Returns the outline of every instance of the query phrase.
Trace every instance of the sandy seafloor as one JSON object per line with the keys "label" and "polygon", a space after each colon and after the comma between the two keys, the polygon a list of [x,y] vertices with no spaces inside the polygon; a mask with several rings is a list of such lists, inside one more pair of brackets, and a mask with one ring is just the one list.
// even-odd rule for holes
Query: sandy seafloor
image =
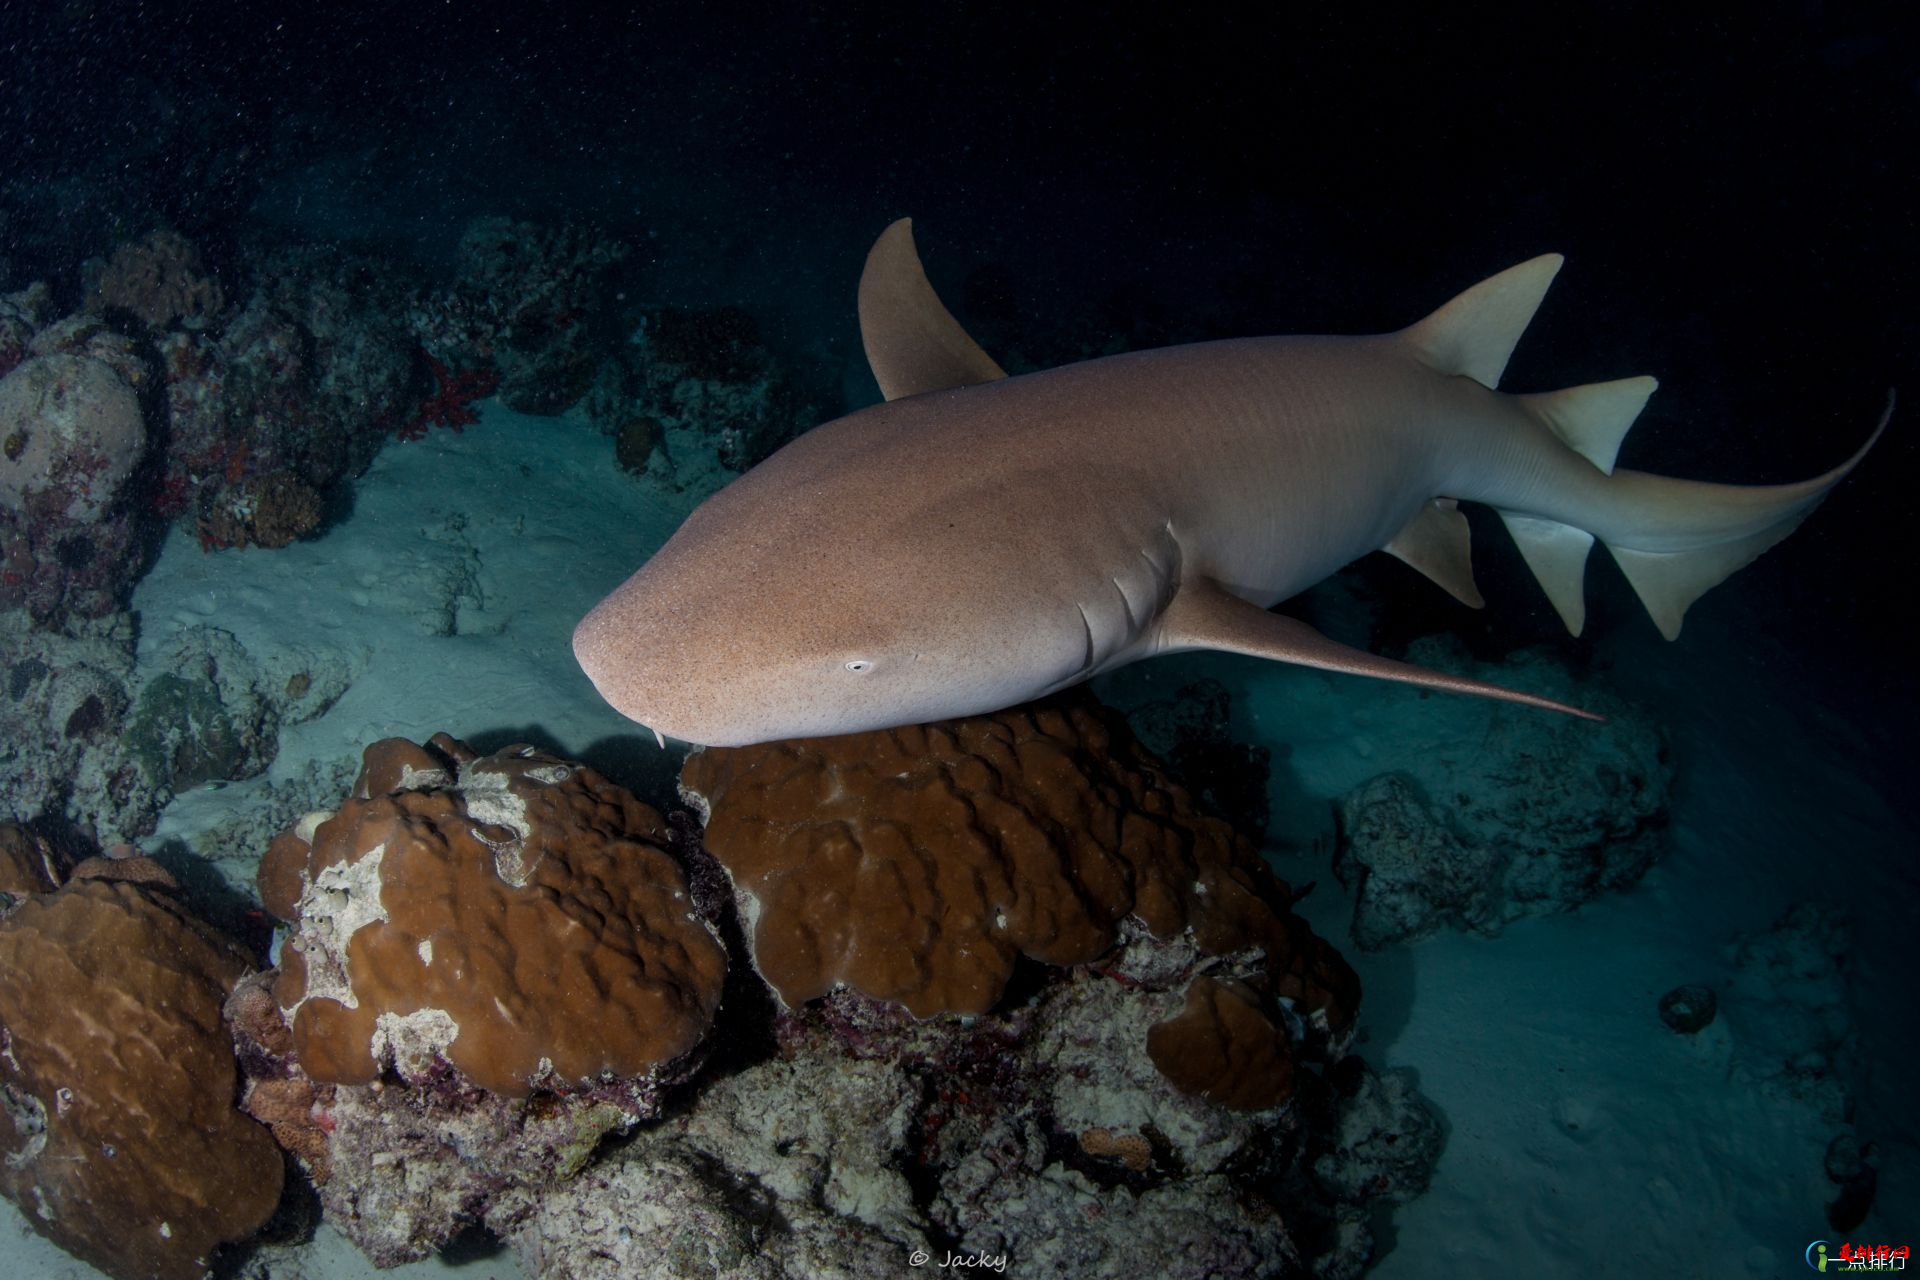
{"label": "sandy seafloor", "polygon": [[[1518,922],[1494,940],[1455,934],[1371,955],[1347,945],[1348,896],[1326,869],[1327,799],[1428,749],[1462,710],[1460,701],[1235,659],[1191,655],[1144,664],[1109,680],[1102,691],[1118,705],[1166,695],[1204,671],[1230,684],[1240,716],[1275,750],[1275,858],[1283,877],[1319,885],[1301,908],[1345,951],[1366,981],[1359,1048],[1377,1066],[1412,1066],[1449,1129],[1432,1190],[1392,1215],[1391,1250],[1373,1273],[1388,1280],[1510,1270],[1547,1277],[1797,1274],[1807,1242],[1827,1236],[1821,1154],[1834,1129],[1802,1104],[1745,1094],[1729,1085],[1726,1019],[1693,1040],[1670,1033],[1654,1015],[1657,997],[1679,983],[1724,979],[1723,945],[1807,899],[1848,905],[1856,937],[1852,1001],[1866,1074],[1859,1117],[1882,1170],[1878,1208],[1852,1239],[1905,1244],[1920,1181],[1912,1090],[1911,911],[1916,885],[1911,818],[1889,807],[1878,761],[1906,729],[1861,686],[1761,626],[1769,600],[1764,562],[1696,607],[1681,642],[1664,646],[1647,626],[1605,639],[1598,675],[1657,708],[1673,735],[1678,771],[1672,852],[1635,888],[1570,914]],[[258,659],[291,649],[351,668],[352,686],[323,717],[286,729],[267,775],[177,798],[149,845],[194,840],[314,766],[354,759],[367,741],[447,730],[486,749],[529,739],[601,765],[657,803],[667,797],[668,759],[596,697],[567,650],[573,621],[666,537],[691,504],[647,489],[614,466],[611,441],[570,420],[522,417],[491,403],[478,426],[387,448],[355,487],[352,513],[318,538],[280,551],[205,552],[179,528],[136,594],[144,680],[173,632],[200,623],[226,628]],[[0,1233],[0,1277],[93,1276],[31,1232],[10,1203]],[[325,1229],[310,1247],[269,1253],[276,1278],[376,1275],[348,1244]],[[455,1265],[432,1261],[385,1274],[512,1278],[522,1273],[505,1252]]]}

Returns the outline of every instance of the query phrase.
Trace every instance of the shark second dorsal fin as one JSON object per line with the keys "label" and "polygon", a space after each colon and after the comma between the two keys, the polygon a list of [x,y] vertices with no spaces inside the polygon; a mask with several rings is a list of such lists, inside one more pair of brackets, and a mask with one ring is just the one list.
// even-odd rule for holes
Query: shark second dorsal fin
{"label": "shark second dorsal fin", "polygon": [[1484,600],[1474,580],[1472,569],[1469,524],[1455,500],[1437,497],[1424,505],[1416,516],[1382,549],[1423,574],[1462,603],[1473,608],[1483,608]]}
{"label": "shark second dorsal fin", "polygon": [[976,384],[1007,377],[998,364],[970,337],[941,302],[926,277],[912,238],[911,219],[903,218],[888,226],[869,252],[859,286],[858,311],[864,350],[884,398],[889,401],[925,392]]}
{"label": "shark second dorsal fin", "polygon": [[1548,254],[1523,262],[1473,286],[1418,323],[1400,332],[1398,336],[1416,350],[1422,362],[1439,373],[1469,376],[1489,388],[1497,388],[1510,356],[1564,261],[1560,254]]}

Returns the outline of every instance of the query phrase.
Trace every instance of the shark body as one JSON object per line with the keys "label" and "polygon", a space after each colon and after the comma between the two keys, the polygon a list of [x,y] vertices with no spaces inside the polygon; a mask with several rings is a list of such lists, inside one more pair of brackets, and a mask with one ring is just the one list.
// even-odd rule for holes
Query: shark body
{"label": "shark body", "polygon": [[887,229],[870,255],[859,293],[863,341],[887,401],[811,430],[701,505],[656,555],[580,622],[573,645],[582,667],[615,709],[663,734],[710,746],[886,728],[1002,709],[1154,654],[1207,647],[1586,715],[1565,704],[1364,653],[1266,610],[1367,553],[1387,549],[1468,604],[1479,606],[1460,500],[1496,507],[1570,630],[1581,630],[1584,562],[1595,539],[1607,545],[1669,639],[1691,600],[1786,536],[1865,454],[1887,422],[1846,463],[1801,484],[1751,487],[1707,484],[1614,469],[1614,452],[1656,384],[1645,377],[1520,397],[1496,391],[1508,357],[1561,263],[1537,257],[1474,287],[1416,326],[1375,337],[1256,337],[1129,353],[1008,379],[933,295],[904,220]]}

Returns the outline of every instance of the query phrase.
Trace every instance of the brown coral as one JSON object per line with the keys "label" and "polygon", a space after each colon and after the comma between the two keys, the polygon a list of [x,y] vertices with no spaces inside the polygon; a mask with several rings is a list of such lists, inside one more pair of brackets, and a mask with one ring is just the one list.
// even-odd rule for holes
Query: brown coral
{"label": "brown coral", "polygon": [[285,548],[320,525],[324,505],[319,491],[291,471],[278,470],[246,477],[224,489],[203,489],[196,530],[204,548],[225,548],[251,545],[269,549]]}
{"label": "brown coral", "polygon": [[162,895],[127,881],[87,879],[27,901],[0,926],[0,1147],[0,1189],[21,1205],[30,1224],[64,1248],[114,1276],[134,1280],[197,1280],[216,1245],[248,1236],[263,1224],[278,1202],[283,1162],[267,1131],[234,1108],[236,1069],[220,1006],[248,963],[239,951]]}
{"label": "brown coral", "polygon": [[297,877],[299,925],[274,992],[292,1020],[298,1062],[313,1079],[343,1084],[370,1082],[388,1064],[411,1078],[443,1058],[482,1087],[511,1096],[651,1072],[694,1050],[710,1025],[724,978],[725,952],[695,910],[660,816],[594,771],[524,746],[483,757],[443,734],[424,748],[395,738],[368,747],[354,792],[333,814],[315,814],[275,841],[260,871],[264,898],[284,912]]}
{"label": "brown coral", "polygon": [[1183,1012],[1150,1028],[1147,1039],[1148,1054],[1161,1074],[1180,1091],[1238,1109],[1257,1110],[1279,1105],[1292,1095],[1294,1068],[1288,1034],[1269,1017],[1258,994],[1240,982],[1199,976],[1190,984]]}
{"label": "brown coral", "polygon": [[113,309],[129,311],[147,325],[158,330],[178,321],[190,328],[199,328],[218,315],[224,306],[224,296],[218,281],[206,273],[197,249],[179,233],[157,229],[139,241],[120,246],[106,264],[88,296],[88,309],[97,312]]}
{"label": "brown coral", "polygon": [[1118,921],[1132,914],[1160,939],[1186,935],[1206,954],[1263,950],[1271,987],[1341,1032],[1349,1025],[1359,989],[1350,968],[1288,909],[1288,892],[1228,824],[1197,811],[1184,789],[1169,781],[1118,719],[1078,695],[990,715],[897,730],[699,752],[686,764],[682,789],[708,807],[707,848],[724,863],[747,900],[757,967],[790,1007],[844,985],[927,1017],[944,1012],[982,1013],[999,999],[1020,955],[1058,966],[1092,962],[1114,945]]}

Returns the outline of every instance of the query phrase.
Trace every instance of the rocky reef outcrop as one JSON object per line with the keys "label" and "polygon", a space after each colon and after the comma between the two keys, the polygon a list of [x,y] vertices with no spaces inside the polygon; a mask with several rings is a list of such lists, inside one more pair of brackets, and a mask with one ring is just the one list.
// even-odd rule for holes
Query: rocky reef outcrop
{"label": "rocky reef outcrop", "polygon": [[1137,1265],[1171,1277],[1349,1274],[1369,1252],[1368,1203],[1420,1179],[1359,1176],[1370,1134],[1406,1135],[1409,1167],[1431,1165],[1438,1124],[1402,1081],[1383,1085],[1349,1049],[1359,984],[1343,960],[1290,911],[1291,895],[1231,826],[1202,812],[1114,716],[1080,696],[921,729],[696,754],[682,780],[695,814],[659,815],[589,769],[524,747],[481,756],[452,738],[374,744],[349,797],[278,836],[261,868],[262,899],[292,924],[278,975],[244,983],[229,1004],[248,1078],[245,1101],[317,1183],[327,1216],[381,1266],[427,1255],[467,1227],[484,1225],[543,1278],[701,1272],[740,1277],[897,1274],[917,1256],[1016,1257],[1022,1274],[1071,1276]]}
{"label": "rocky reef outcrop", "polygon": [[[1576,687],[1573,676],[1536,654],[1522,652],[1489,678],[1584,705],[1607,718],[1603,725],[1544,715],[1502,725],[1502,732],[1464,736],[1416,766],[1372,777],[1339,800],[1334,872],[1356,894],[1353,941],[1369,950],[1418,939],[1446,927],[1492,934],[1517,918],[1568,910],[1637,881],[1664,851],[1672,772],[1663,732],[1645,710],[1594,686]],[[1411,659],[1444,670],[1463,665],[1450,644],[1434,640],[1417,645]]]}

